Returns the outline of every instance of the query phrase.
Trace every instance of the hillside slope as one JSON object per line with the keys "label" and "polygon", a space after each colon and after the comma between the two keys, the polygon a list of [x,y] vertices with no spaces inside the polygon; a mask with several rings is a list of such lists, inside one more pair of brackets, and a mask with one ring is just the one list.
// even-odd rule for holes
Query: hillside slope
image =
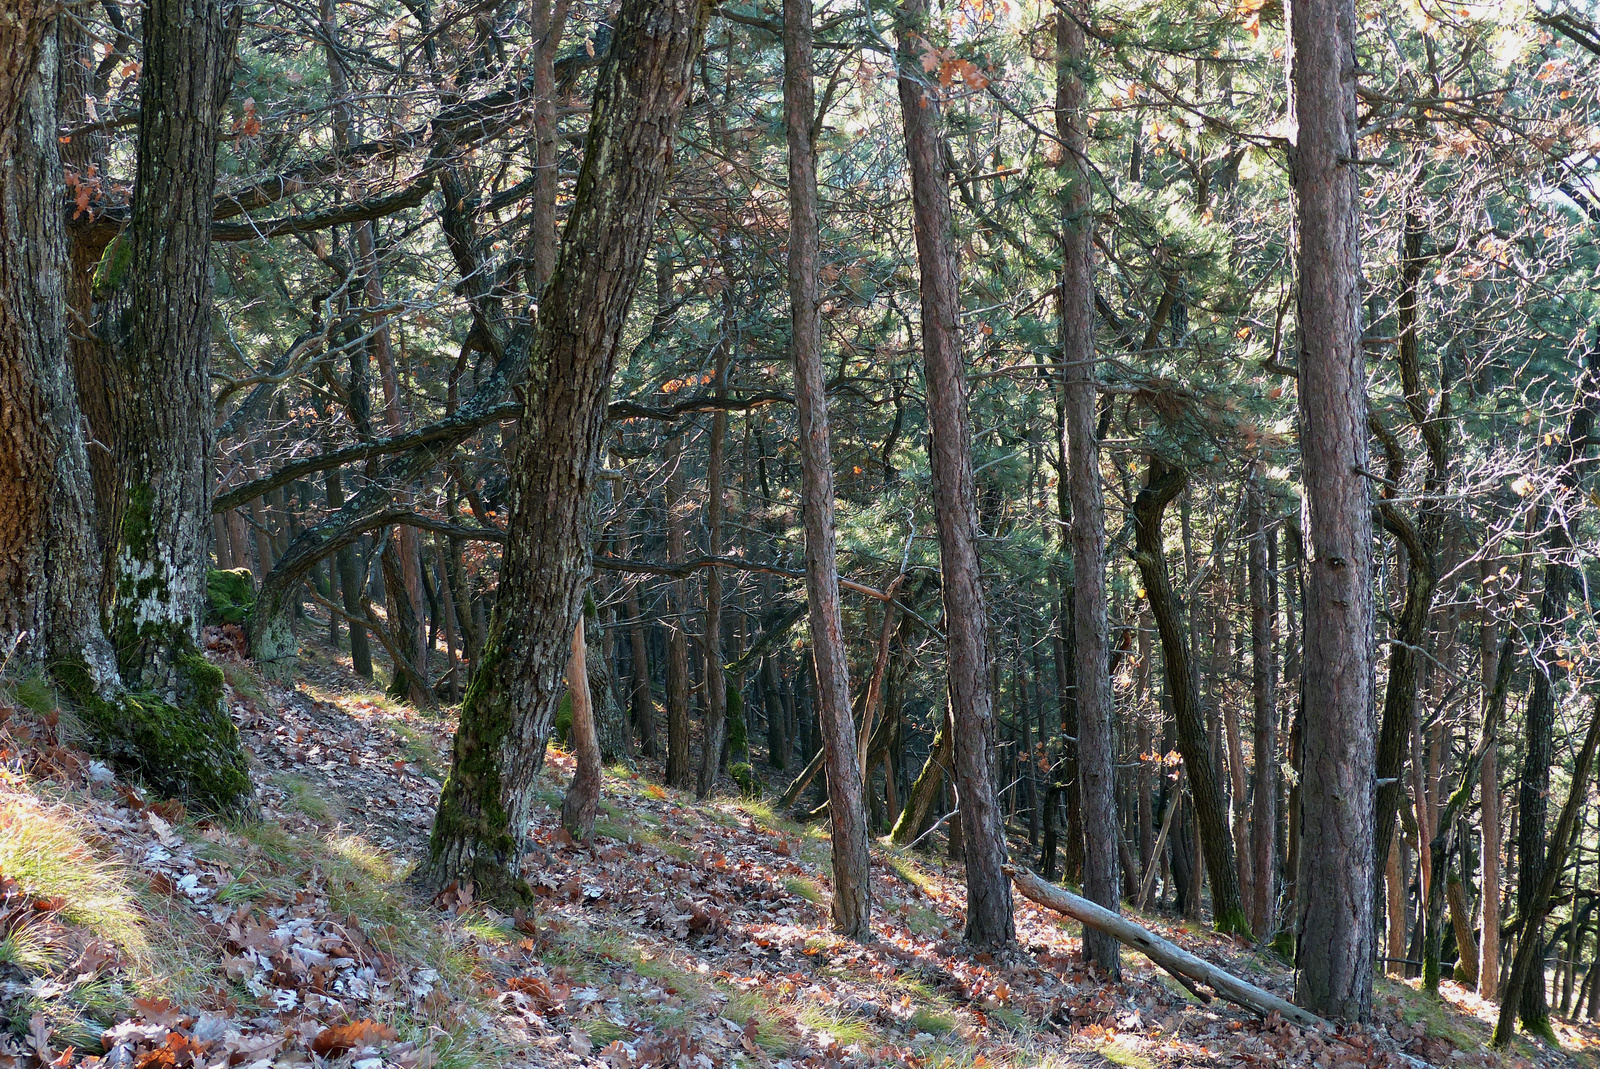
{"label": "hillside slope", "polygon": [[[1058,918],[1018,899],[1019,951],[997,958],[961,945],[961,873],[944,859],[874,847],[875,944],[857,946],[829,933],[826,828],[792,824],[759,802],[724,797],[706,806],[656,784],[648,767],[610,769],[595,842],[576,845],[559,827],[559,804],[571,759],[553,752],[540,785],[544,803],[532,836],[539,906],[510,918],[479,905],[465,887],[425,903],[408,894],[402,877],[422,851],[449,744],[449,724],[383,700],[334,662],[312,660],[294,689],[265,688],[244,663],[224,657],[235,714],[256,764],[259,817],[248,820],[195,819],[178,806],[149,799],[72,745],[71,716],[38,681],[8,682],[0,696],[0,1016],[0,1065],[131,1067],[351,1065],[354,1069],[578,1065],[691,1069],[896,1065],[919,1069],[1113,1063],[1126,1066],[1509,1066],[1592,1064],[1593,1028],[1565,1028],[1566,1054],[1522,1044],[1504,1059],[1484,1050],[1491,1008],[1450,983],[1437,1005],[1402,983],[1381,982],[1377,1023],[1333,1038],[1254,1018],[1219,1001],[1202,1006],[1146,960],[1127,953],[1124,982],[1112,987],[1083,972],[1076,934]],[[1141,921],[1186,948],[1283,995],[1292,991],[1292,974],[1278,959],[1150,915]]]}

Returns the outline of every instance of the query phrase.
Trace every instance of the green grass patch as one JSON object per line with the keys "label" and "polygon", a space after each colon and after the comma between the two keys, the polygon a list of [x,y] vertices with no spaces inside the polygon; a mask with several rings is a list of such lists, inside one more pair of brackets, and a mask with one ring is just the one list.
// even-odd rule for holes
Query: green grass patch
{"label": "green grass patch", "polygon": [[802,1006],[797,1015],[797,1022],[809,1032],[827,1032],[844,1048],[858,1043],[867,1044],[874,1040],[875,1034],[865,1020],[855,1015],[843,1014],[814,1005],[808,1004]]}
{"label": "green grass patch", "polygon": [[756,990],[733,992],[723,1010],[722,1016],[745,1027],[753,1017],[756,1021],[755,1043],[770,1054],[782,1055],[790,1053],[796,1047],[795,1038],[779,1021],[770,1003]]}
{"label": "green grass patch", "polygon": [[824,903],[825,897],[820,887],[812,879],[801,877],[793,877],[785,880],[784,886],[791,893],[815,905],[820,905]]}

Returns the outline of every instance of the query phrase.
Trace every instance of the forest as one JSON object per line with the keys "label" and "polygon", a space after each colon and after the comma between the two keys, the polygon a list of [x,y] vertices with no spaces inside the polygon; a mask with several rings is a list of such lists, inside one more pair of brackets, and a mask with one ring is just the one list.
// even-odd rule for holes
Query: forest
{"label": "forest", "polygon": [[134,1068],[606,1064],[607,1069],[967,1069],[1068,1064],[1376,1067],[1600,1064],[1600,614],[1600,10],[1567,0],[868,0],[0,0],[0,1064]]}

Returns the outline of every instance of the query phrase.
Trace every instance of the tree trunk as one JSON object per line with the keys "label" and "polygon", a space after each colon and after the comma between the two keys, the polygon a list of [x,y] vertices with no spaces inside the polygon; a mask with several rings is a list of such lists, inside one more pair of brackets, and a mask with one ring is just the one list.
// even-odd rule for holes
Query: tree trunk
{"label": "tree trunk", "polygon": [[[1527,985],[1544,987],[1543,966],[1544,948],[1543,927],[1573,839],[1577,832],[1579,811],[1588,796],[1596,749],[1600,741],[1600,700],[1590,710],[1590,720],[1583,743],[1574,765],[1569,793],[1558,819],[1546,864],[1529,900],[1515,957],[1491,1043],[1496,1049],[1504,1049],[1510,1044],[1513,1021],[1525,1005],[1521,994]],[[1534,1030],[1553,1043],[1554,1039],[1547,1016],[1531,1023],[1523,1017],[1524,1030]]]}
{"label": "tree trunk", "polygon": [[[1499,774],[1496,748],[1491,747],[1484,757],[1480,785],[1481,847],[1480,922],[1481,932],[1477,990],[1480,996],[1492,1000],[1497,999],[1500,968],[1501,828]],[[1485,693],[1492,691],[1497,673],[1497,655],[1496,630],[1490,609],[1486,605],[1480,626],[1481,686]],[[1487,559],[1481,566],[1480,575],[1489,575],[1492,565]]]}
{"label": "tree trunk", "polygon": [[223,0],[156,0],[145,13],[135,186],[128,225],[108,253],[98,285],[108,297],[100,323],[130,390],[117,413],[115,448],[121,449],[125,508],[121,518],[111,635],[123,681],[135,692],[116,704],[99,702],[78,663],[57,667],[68,690],[85,703],[86,719],[99,744],[119,765],[136,771],[155,792],[182,796],[203,809],[234,809],[245,803],[250,789],[246,757],[222,699],[222,673],[203,658],[197,643],[204,615],[211,518],[212,398],[209,385],[212,294],[210,250],[218,130],[230,81],[238,21],[225,18]]}
{"label": "tree trunk", "polygon": [[[1161,640],[1166,683],[1171,697],[1179,752],[1183,754],[1206,872],[1211,882],[1214,922],[1218,931],[1249,935],[1250,927],[1241,902],[1231,842],[1204,717],[1199,706],[1198,684],[1182,618],[1168,577],[1163,544],[1162,521],[1167,505],[1184,489],[1188,476],[1180,469],[1169,468],[1157,457],[1152,457],[1148,482],[1135,500],[1136,547],[1135,556]],[[1198,900],[1199,871],[1184,900],[1191,905]]]}
{"label": "tree trunk", "polygon": [[[687,582],[677,578],[668,587],[671,616],[668,631],[668,656],[666,668],[666,689],[668,720],[668,750],[665,776],[669,785],[681,788],[689,786],[691,778],[690,693],[691,689],[686,626],[688,598]],[[686,557],[686,532],[681,507],[685,480],[682,435],[673,435],[669,440],[665,460],[668,470],[665,491],[665,506],[667,514],[667,553],[669,562],[678,563]]]}
{"label": "tree trunk", "polygon": [[[1119,891],[1112,690],[1108,669],[1109,648],[1105,578],[1105,513],[1095,421],[1097,375],[1094,338],[1093,217],[1084,112],[1084,32],[1077,13],[1060,8],[1055,15],[1057,56],[1056,125],[1064,147],[1064,187],[1061,204],[1063,243],[1061,287],[1064,436],[1059,446],[1068,468],[1072,517],[1073,613],[1079,795],[1084,827],[1084,893],[1089,900],[1115,913],[1119,906]],[[1086,925],[1083,935],[1084,957],[1114,982],[1120,977],[1119,945],[1113,937]]]}
{"label": "tree trunk", "polygon": [[1367,409],[1360,298],[1358,177],[1356,166],[1355,6],[1353,0],[1296,0],[1291,9],[1291,46],[1287,51],[1291,89],[1291,168],[1299,236],[1298,399],[1308,530],[1305,619],[1299,865],[1297,881],[1297,1000],[1323,1015],[1364,1020],[1371,1014],[1374,856],[1374,742],[1370,708],[1373,683],[1370,507],[1367,477]]}
{"label": "tree trunk", "polygon": [[[653,760],[660,756],[648,658],[648,649],[637,582],[627,584],[627,592],[624,606],[629,618],[630,666],[631,671],[630,702],[633,722],[639,734],[642,755]],[[631,555],[631,539],[625,538],[621,550],[624,557]]]}
{"label": "tree trunk", "polygon": [[959,326],[960,299],[937,85],[927,82],[921,62],[928,18],[928,0],[904,0],[898,10],[898,83],[915,218],[934,506],[939,532],[943,602],[947,624],[948,684],[953,712],[955,777],[966,866],[967,904],[966,939],[976,947],[996,947],[1014,942],[1015,932],[1010,884],[1002,870],[1007,851],[992,777],[993,713],[988,677],[987,614],[977,549],[976,487],[971,455],[971,429]]}
{"label": "tree trunk", "polygon": [[[1554,761],[1555,692],[1568,673],[1560,649],[1563,642],[1568,599],[1573,582],[1571,534],[1567,526],[1568,505],[1562,504],[1548,511],[1544,518],[1547,559],[1535,638],[1529,647],[1533,680],[1524,715],[1523,761],[1518,783],[1517,902],[1519,916],[1538,916],[1531,906],[1547,866],[1545,833],[1549,803],[1550,771]],[[1550,460],[1557,471],[1564,497],[1572,496],[1579,486],[1579,467],[1594,432],[1596,400],[1600,400],[1594,373],[1600,354],[1592,352],[1575,388],[1575,398],[1566,436],[1552,447]],[[1523,1029],[1542,1035],[1550,1033],[1548,1000],[1541,974],[1522,986],[1520,1013]],[[1552,855],[1565,846],[1551,841],[1547,850]]]}
{"label": "tree trunk", "polygon": [[[703,675],[706,704],[701,760],[697,782],[697,798],[703,801],[711,795],[722,760],[727,733],[727,684],[724,671],[722,635],[722,588],[720,571],[713,566],[705,572],[705,628],[703,638]],[[722,549],[724,502],[723,473],[728,415],[724,408],[713,413],[708,455],[706,519],[709,555],[720,556]],[[720,397],[726,391],[729,341],[725,340],[717,349],[713,390]]]}
{"label": "tree trunk", "polygon": [[932,819],[947,772],[950,767],[953,750],[953,742],[947,706],[946,715],[941,718],[924,765],[910,789],[906,803],[890,834],[890,842],[897,846],[909,845],[925,832]]}
{"label": "tree trunk", "polygon": [[[368,679],[372,678],[372,664],[368,631],[353,621],[361,618],[362,576],[358,570],[354,548],[346,545],[334,555],[334,563],[339,576],[339,584],[345,609],[352,618],[349,629],[352,665],[357,674]],[[325,495],[328,507],[333,511],[342,507],[343,497],[340,473],[336,468],[326,474]]]}
{"label": "tree trunk", "polygon": [[575,758],[575,772],[562,802],[562,826],[576,841],[585,842],[592,836],[600,799],[602,783],[602,757],[596,731],[586,652],[584,614],[580,613],[572,638],[570,655],[565,674],[571,701],[572,724],[571,731],[572,746]]}
{"label": "tree trunk", "polygon": [[[1269,532],[1259,465],[1249,485],[1251,519],[1248,576],[1251,605],[1252,683],[1254,722],[1254,793],[1251,817],[1253,861],[1253,901],[1251,905],[1252,929],[1264,940],[1276,929],[1276,830],[1278,818],[1277,697],[1277,667],[1275,657],[1276,614],[1269,591]],[[1243,809],[1243,798],[1235,803]]]}
{"label": "tree trunk", "polygon": [[871,939],[871,908],[868,837],[862,794],[867,736],[856,740],[850,705],[848,667],[837,573],[833,475],[819,314],[820,227],[814,135],[815,118],[813,61],[812,0],[783,0],[784,100],[788,155],[790,229],[787,266],[791,309],[791,343],[799,424],[807,596],[818,689],[817,712],[822,725],[833,850],[834,891],[832,909],[833,927],[853,939]]}
{"label": "tree trunk", "polygon": [[528,893],[521,871],[522,838],[534,802],[533,789],[559,699],[568,640],[580,614],[587,567],[583,538],[586,507],[606,414],[606,395],[631,299],[646,259],[675,132],[710,11],[708,0],[624,0],[598,81],[584,157],[555,272],[544,294],[514,466],[515,487],[494,620],[484,654],[468,690],[453,748],[451,772],[438,805],[427,859],[416,877],[422,886],[438,890],[456,879],[472,879],[482,900],[525,901]]}
{"label": "tree trunk", "polygon": [[84,685],[97,696],[113,694],[120,682],[115,656],[101,626],[102,559],[96,528],[96,498],[65,319],[67,248],[59,202],[61,170],[56,79],[61,67],[58,25],[53,6],[24,3],[12,6],[7,48],[0,48],[0,495],[8,504],[0,518],[0,657],[13,657],[12,668],[67,662],[83,666]]}

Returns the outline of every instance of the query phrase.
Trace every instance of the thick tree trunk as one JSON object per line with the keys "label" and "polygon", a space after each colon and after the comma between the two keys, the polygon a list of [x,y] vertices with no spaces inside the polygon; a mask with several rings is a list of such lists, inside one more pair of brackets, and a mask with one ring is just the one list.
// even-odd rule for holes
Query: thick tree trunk
{"label": "thick tree trunk", "polygon": [[934,506],[939,530],[943,600],[947,625],[948,684],[953,711],[955,775],[966,864],[967,905],[966,938],[976,947],[997,947],[1016,940],[1010,884],[1002,870],[1007,851],[992,777],[993,713],[988,676],[987,614],[977,549],[976,487],[971,456],[971,429],[959,326],[960,299],[937,85],[927,81],[921,64],[928,17],[927,0],[904,0],[898,10],[898,83],[915,216]]}
{"label": "thick tree trunk", "polygon": [[95,685],[94,667],[74,659],[55,662],[56,675],[79,701],[96,744],[118,765],[138,775],[157,793],[180,796],[204,809],[232,809],[244,804],[250,791],[247,765],[237,732],[222,703],[222,672],[204,659],[197,642],[205,607],[211,521],[212,400],[210,390],[211,279],[210,250],[217,135],[232,68],[237,21],[225,19],[223,0],[187,4],[156,0],[145,12],[137,161],[130,222],[104,260],[96,286],[108,297],[100,322],[124,382],[137,385],[119,399],[113,445],[122,458],[123,509],[116,552],[111,636],[123,682],[133,691],[110,700]]}
{"label": "thick tree trunk", "polygon": [[1364,1020],[1371,1014],[1374,869],[1374,742],[1370,708],[1373,683],[1370,504],[1367,477],[1367,411],[1360,296],[1356,88],[1354,0],[1293,0],[1290,19],[1291,161],[1299,237],[1299,387],[1300,435],[1309,526],[1305,615],[1299,870],[1297,881],[1297,997],[1307,1008],[1324,1015]]}
{"label": "thick tree trunk", "polygon": [[435,819],[428,858],[418,870],[418,883],[436,890],[457,879],[472,879],[482,899],[521,900],[528,894],[521,872],[521,846],[533,802],[533,787],[562,690],[561,679],[571,630],[581,613],[586,566],[583,524],[604,422],[607,391],[636,283],[645,264],[673,139],[711,7],[705,0],[624,0],[599,77],[583,162],[555,273],[544,294],[513,473],[516,481],[495,615],[485,653],[468,689],[453,750],[451,771]]}
{"label": "thick tree trunk", "polygon": [[580,613],[572,638],[570,655],[565,674],[571,701],[572,724],[571,736],[575,762],[574,776],[564,797],[562,809],[562,826],[575,840],[586,841],[592,836],[600,799],[602,780],[602,761],[599,741],[597,737],[587,661],[583,614]]}
{"label": "thick tree trunk", "polygon": [[[1073,613],[1079,796],[1084,825],[1083,891],[1089,900],[1115,913],[1119,905],[1115,762],[1105,578],[1105,510],[1096,437],[1096,365],[1094,332],[1093,217],[1084,112],[1084,34],[1078,13],[1060,9],[1055,14],[1057,55],[1056,125],[1064,146],[1064,188],[1061,205],[1063,242],[1061,286],[1064,435],[1059,447],[1068,469],[1074,590]],[[1119,946],[1115,938],[1086,925],[1083,935],[1084,956],[1113,981],[1120,977]]]}
{"label": "thick tree trunk", "polygon": [[14,8],[5,48],[0,48],[0,496],[8,505],[0,519],[0,657],[12,657],[12,668],[67,662],[84,666],[86,686],[97,695],[111,694],[120,682],[116,661],[100,624],[101,556],[96,530],[96,500],[64,315],[67,254],[59,203],[60,173],[56,79],[61,65],[54,8],[25,2]]}
{"label": "thick tree trunk", "polygon": [[[1269,590],[1269,541],[1273,537],[1268,527],[1259,465],[1248,489],[1251,516],[1248,577],[1251,606],[1252,684],[1254,723],[1254,793],[1251,817],[1253,855],[1253,900],[1250,904],[1252,929],[1260,938],[1267,939],[1276,927],[1276,830],[1278,818],[1277,695],[1277,667],[1275,658],[1276,614]],[[1245,801],[1240,797],[1235,803],[1242,811]]]}
{"label": "thick tree trunk", "polygon": [[[1167,505],[1186,486],[1187,476],[1181,469],[1169,469],[1158,457],[1152,457],[1148,482],[1135,500],[1136,558],[1161,641],[1166,683],[1171,697],[1178,747],[1186,767],[1206,873],[1211,881],[1214,922],[1217,930],[1248,935],[1251,929],[1241,900],[1229,831],[1204,716],[1199,706],[1198,681],[1176,597],[1171,588],[1165,560],[1162,521]],[[1197,887],[1191,887],[1185,897],[1186,905],[1198,900]]]}
{"label": "thick tree trunk", "polygon": [[[808,605],[818,688],[818,714],[822,724],[832,837],[834,885],[832,916],[834,927],[853,939],[871,939],[868,831],[863,803],[863,774],[869,735],[857,740],[851,711],[848,667],[837,573],[833,477],[819,311],[820,231],[814,134],[815,125],[812,0],[784,0],[784,99],[788,154],[790,228],[787,266],[791,311],[791,345],[799,426]],[[872,716],[870,697],[864,723]],[[882,677],[874,672],[874,688]]]}

